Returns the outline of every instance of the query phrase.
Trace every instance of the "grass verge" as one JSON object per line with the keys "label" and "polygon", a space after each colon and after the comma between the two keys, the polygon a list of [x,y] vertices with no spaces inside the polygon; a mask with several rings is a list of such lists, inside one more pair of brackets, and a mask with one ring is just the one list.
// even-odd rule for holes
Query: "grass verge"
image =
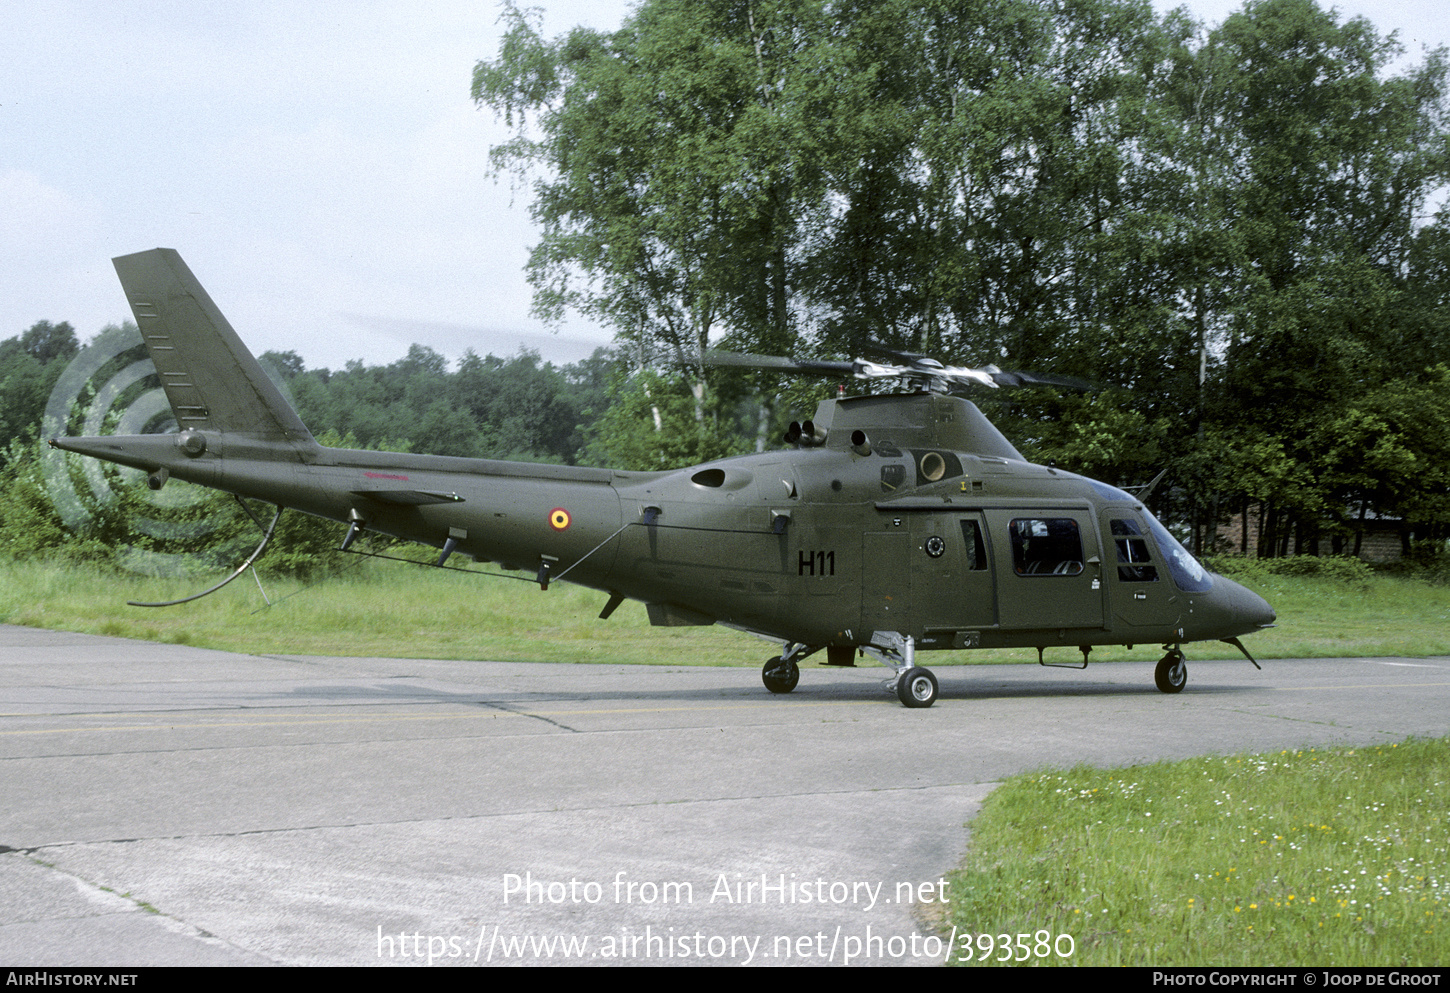
{"label": "grass verge", "polygon": [[0,563],[0,622],[249,653],[559,662],[759,665],[769,652],[764,642],[723,628],[650,628],[643,604],[626,603],[606,622],[597,618],[606,596],[569,584],[554,584],[544,593],[535,584],[401,564],[360,561],[358,567],[309,585],[288,579],[262,578],[265,598],[253,576],[242,576],[222,590],[196,602],[167,608],[132,608],[125,600],[162,601],[194,594],[215,579],[130,576],[60,564]]}
{"label": "grass verge", "polygon": [[[1033,773],[1011,779],[993,792],[972,825],[972,842],[962,868],[951,877],[951,916],[961,953],[965,936],[977,959],[1001,957],[1003,936],[1024,932],[1033,964],[1173,966],[1300,965],[1428,966],[1450,961],[1450,739],[1377,746],[1204,758],[1121,769]],[[1072,957],[1041,952],[1064,934],[1073,936]]]}
{"label": "grass verge", "polygon": [[[605,594],[559,582],[544,593],[533,583],[359,559],[356,567],[308,586],[291,580],[263,579],[269,606],[251,575],[240,578],[224,589],[190,605],[152,609],[127,606],[125,600],[163,601],[193,594],[219,577],[156,578],[72,565],[31,562],[0,563],[0,622],[254,653],[497,660],[759,666],[772,651],[766,643],[721,627],[651,628],[641,603],[625,602],[607,622],[597,619]],[[1372,577],[1367,583],[1347,584],[1323,577],[1270,576],[1249,583],[1279,611],[1279,627],[1246,638],[1245,645],[1258,658],[1450,655],[1450,587],[1393,577]],[[931,666],[1035,661],[1032,649],[933,653],[924,661]],[[1133,649],[1106,647],[1093,650],[1093,662],[1156,659],[1159,646],[1142,644]],[[1186,646],[1188,659],[1239,658],[1237,651],[1217,641]],[[1050,661],[1077,660],[1075,648],[1049,651]]]}

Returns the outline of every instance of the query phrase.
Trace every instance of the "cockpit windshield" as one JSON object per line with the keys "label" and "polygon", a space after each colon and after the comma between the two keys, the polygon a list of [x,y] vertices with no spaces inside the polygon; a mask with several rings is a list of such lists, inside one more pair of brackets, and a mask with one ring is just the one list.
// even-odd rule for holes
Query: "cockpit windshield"
{"label": "cockpit windshield", "polygon": [[[1212,587],[1212,576],[1144,507],[1141,511],[1147,522],[1155,542],[1167,564],[1175,585],[1187,593],[1205,593]],[[1117,488],[1094,480],[1088,480],[1099,493],[1110,501],[1137,502],[1136,498]]]}
{"label": "cockpit windshield", "polygon": [[1212,587],[1212,576],[1145,508],[1143,512],[1158,548],[1166,561],[1174,582],[1182,591],[1189,593],[1205,593]]}

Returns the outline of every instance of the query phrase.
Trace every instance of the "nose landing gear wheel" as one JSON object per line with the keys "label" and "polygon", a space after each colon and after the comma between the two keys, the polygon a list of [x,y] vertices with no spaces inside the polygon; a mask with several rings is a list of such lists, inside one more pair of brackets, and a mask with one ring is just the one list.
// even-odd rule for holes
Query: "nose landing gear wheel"
{"label": "nose landing gear wheel", "polygon": [[1181,652],[1171,651],[1160,660],[1155,670],[1155,684],[1161,692],[1171,694],[1180,692],[1186,685],[1187,677],[1185,660]]}
{"label": "nose landing gear wheel", "polygon": [[898,681],[896,690],[898,698],[904,706],[915,709],[931,707],[938,695],[938,686],[936,678],[927,668],[914,667],[903,672]]}
{"label": "nose landing gear wheel", "polygon": [[768,660],[765,664],[762,671],[762,679],[765,686],[771,693],[782,694],[791,692],[798,685],[799,675],[799,668],[795,662],[783,660],[779,655]]}

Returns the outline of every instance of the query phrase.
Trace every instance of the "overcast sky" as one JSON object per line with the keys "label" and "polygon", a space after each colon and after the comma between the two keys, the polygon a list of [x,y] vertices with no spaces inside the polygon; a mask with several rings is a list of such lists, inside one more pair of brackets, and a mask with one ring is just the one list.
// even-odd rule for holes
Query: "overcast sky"
{"label": "overcast sky", "polygon": [[[486,2],[246,2],[107,0],[68,3],[24,0],[0,8],[0,338],[13,336],[40,319],[72,322],[83,340],[129,314],[109,259],[160,245],[177,249],[254,352],[295,349],[310,367],[393,362],[417,341],[456,359],[466,349],[509,356],[529,346],[555,362],[575,361],[609,340],[609,333],[575,317],[555,334],[534,319],[523,265],[535,236],[525,200],[487,174],[487,149],[508,136],[491,113],[469,100],[472,67],[498,53],[498,9]],[[1382,31],[1398,30],[1413,59],[1450,39],[1450,17],[1441,1],[1356,0],[1335,5],[1343,16],[1366,16]],[[614,29],[633,5],[619,0],[541,0],[549,37],[578,24]],[[1241,4],[1217,0],[1153,1],[1160,10],[1185,5],[1199,19],[1215,24]]]}

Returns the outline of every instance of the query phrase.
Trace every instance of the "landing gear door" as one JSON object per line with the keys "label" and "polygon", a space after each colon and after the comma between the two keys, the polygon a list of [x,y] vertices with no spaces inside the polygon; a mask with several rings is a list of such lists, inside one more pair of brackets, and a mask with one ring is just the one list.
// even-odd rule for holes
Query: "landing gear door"
{"label": "landing gear door", "polygon": [[1003,629],[1101,629],[1104,625],[1104,588],[1100,540],[1092,513],[1084,509],[1037,508],[1024,510],[994,510],[987,512],[993,547],[997,550],[998,600],[1000,624]]}

